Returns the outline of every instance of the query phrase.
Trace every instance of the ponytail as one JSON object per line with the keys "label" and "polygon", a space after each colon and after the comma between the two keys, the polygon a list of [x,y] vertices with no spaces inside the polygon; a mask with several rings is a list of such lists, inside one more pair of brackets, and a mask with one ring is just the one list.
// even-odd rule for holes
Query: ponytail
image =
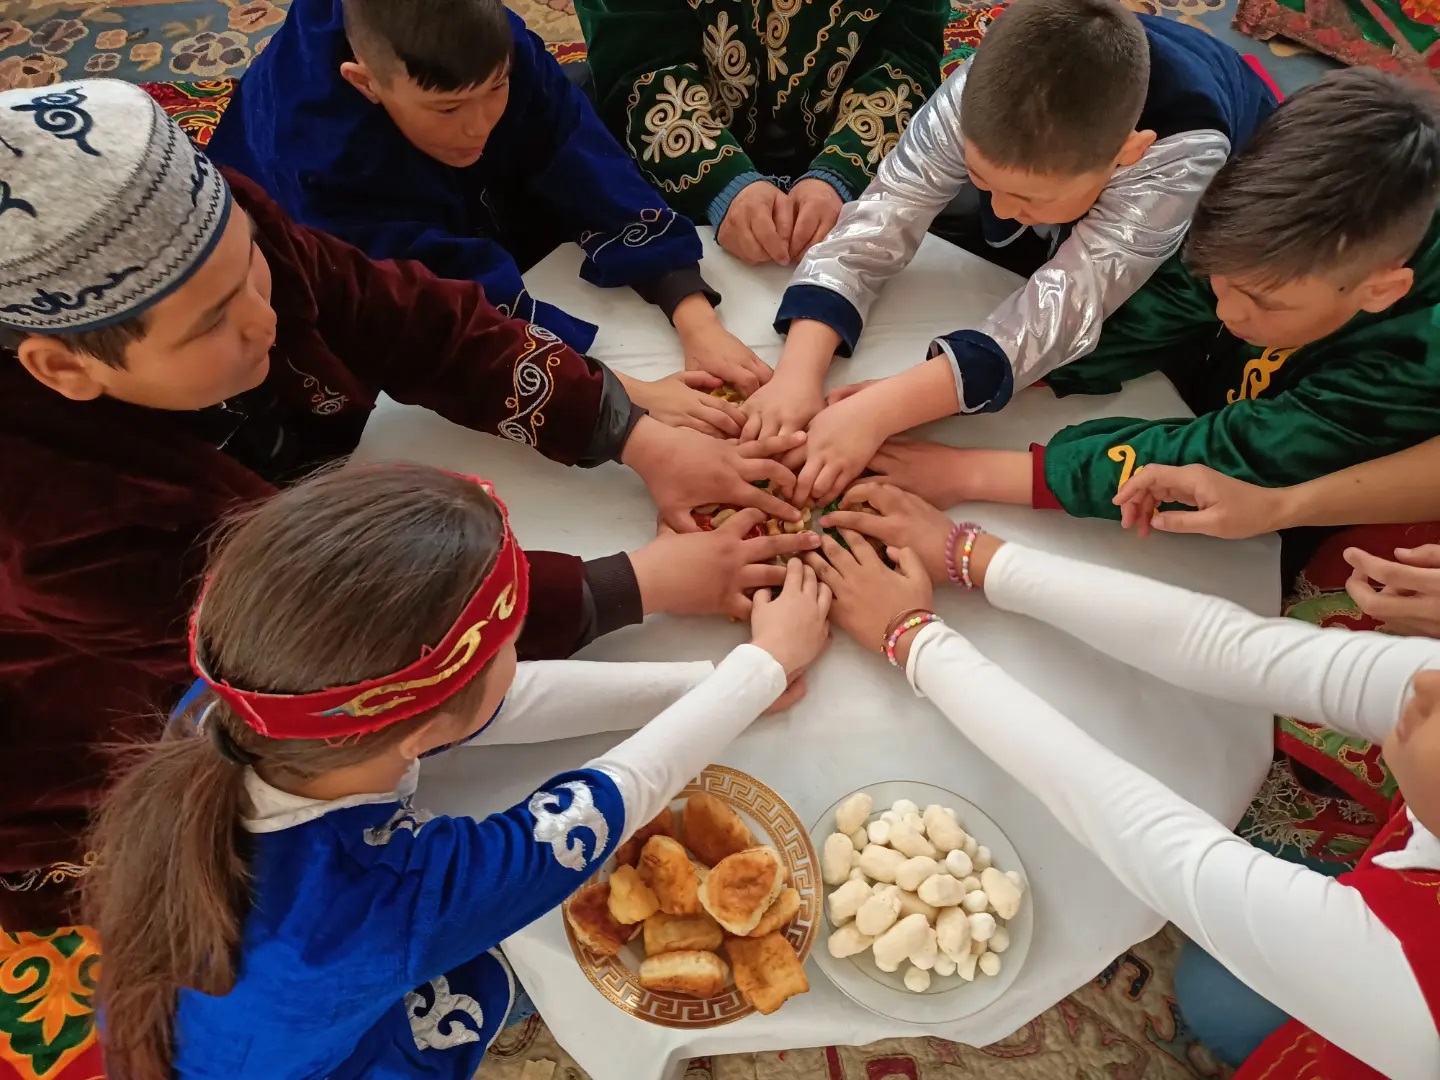
{"label": "ponytail", "polygon": [[194,734],[190,733],[139,749],[136,762],[112,790],[97,817],[92,842],[98,862],[84,889],[85,920],[99,929],[104,969],[97,993],[103,1017],[103,1047],[107,1074],[129,1080],[171,1080],[173,1022],[178,992],[182,987],[220,996],[233,988],[241,929],[249,903],[248,838],[240,826],[244,769],[221,756],[208,738]]}

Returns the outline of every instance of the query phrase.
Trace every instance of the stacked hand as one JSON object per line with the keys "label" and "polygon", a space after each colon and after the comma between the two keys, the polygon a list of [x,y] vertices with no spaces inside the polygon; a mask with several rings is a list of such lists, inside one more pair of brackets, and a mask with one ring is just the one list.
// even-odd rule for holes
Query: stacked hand
{"label": "stacked hand", "polygon": [[785,670],[789,685],[784,695],[772,707],[771,712],[787,706],[804,695],[804,671],[823,651],[829,640],[828,617],[831,611],[832,595],[830,588],[819,583],[815,571],[792,558],[785,569],[784,586],[776,597],[769,588],[756,593],[751,613],[752,643],[770,654]]}
{"label": "stacked hand", "polygon": [[1394,562],[1355,548],[1346,549],[1344,557],[1354,570],[1346,585],[1346,590],[1362,611],[1382,624],[1384,630],[1395,634],[1440,637],[1440,545],[1426,545],[1415,549],[1396,548]]}
{"label": "stacked hand", "polygon": [[886,552],[898,568],[893,571],[858,533],[841,529],[841,534],[850,546],[848,551],[828,535],[822,541],[821,554],[812,553],[805,556],[806,563],[834,594],[830,617],[864,647],[884,649],[886,630],[896,615],[909,610],[930,610],[933,605],[933,587],[927,572],[914,552],[908,548],[890,548]]}
{"label": "stacked hand", "polygon": [[[883,543],[887,548],[912,550],[932,582],[947,581],[946,550],[953,524],[948,516],[916,495],[879,481],[866,481],[850,489],[845,495],[840,509],[823,517],[819,523],[822,527],[840,529],[843,535],[853,533]],[[862,504],[870,506],[876,513],[866,513],[852,509]]]}
{"label": "stacked hand", "polygon": [[708,392],[723,385],[720,378],[702,371],[687,370],[653,381],[636,380],[627,376],[620,376],[621,381],[633,402],[663,424],[692,429],[706,435],[719,438],[738,438],[748,418],[737,405],[712,396]]}
{"label": "stacked hand", "polygon": [[770,380],[773,372],[749,347],[725,329],[708,298],[700,293],[682,300],[674,311],[674,323],[684,350],[684,367],[687,372],[702,372],[715,378],[717,385],[728,383],[748,395],[754,392]]}
{"label": "stacked hand", "polygon": [[787,569],[772,562],[776,557],[798,556],[819,546],[819,536],[809,531],[746,538],[766,517],[762,510],[750,508],[736,513],[712,532],[680,534],[663,525],[657,538],[629,556],[640,588],[645,613],[694,614],[724,614],[737,619],[749,618],[753,606],[749,594],[757,589],[783,586]]}
{"label": "stacked hand", "polygon": [[804,430],[824,407],[823,385],[820,379],[788,372],[782,365],[768,383],[747,399],[741,407],[747,418],[741,437],[742,442],[787,435]]}
{"label": "stacked hand", "polygon": [[793,492],[796,477],[776,459],[804,443],[804,432],[742,444],[711,438],[691,430],[668,427],[646,416],[636,427],[622,451],[622,460],[643,478],[665,524],[682,533],[699,531],[690,511],[696,506],[710,503],[756,508],[783,521],[798,521],[801,513],[783,499],[754,485],[765,480],[781,494]]}

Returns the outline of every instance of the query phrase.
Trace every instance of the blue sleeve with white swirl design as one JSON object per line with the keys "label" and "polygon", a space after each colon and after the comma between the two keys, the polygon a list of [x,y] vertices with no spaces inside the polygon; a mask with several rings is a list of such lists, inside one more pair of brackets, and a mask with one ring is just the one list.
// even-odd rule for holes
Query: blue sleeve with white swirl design
{"label": "blue sleeve with white swirl design", "polygon": [[506,811],[485,818],[437,817],[396,831],[394,837],[409,845],[404,855],[407,875],[414,875],[409,898],[411,905],[407,974],[417,982],[444,971],[492,947],[558,905],[587,882],[620,843],[626,818],[623,798],[614,780],[602,772],[586,769],[562,774],[545,783],[529,798]]}

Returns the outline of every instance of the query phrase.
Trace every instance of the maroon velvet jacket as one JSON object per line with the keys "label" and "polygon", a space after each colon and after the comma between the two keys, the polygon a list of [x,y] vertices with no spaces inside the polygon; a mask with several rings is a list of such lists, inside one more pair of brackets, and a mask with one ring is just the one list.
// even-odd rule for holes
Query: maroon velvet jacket
{"label": "maroon velvet jacket", "polygon": [[[0,928],[15,930],[62,924],[73,917],[71,884],[86,868],[83,836],[90,813],[104,789],[108,762],[101,744],[157,736],[165,712],[191,681],[184,646],[184,622],[203,563],[205,535],[224,513],[274,492],[267,481],[199,436],[183,416],[110,401],[72,402],[35,381],[13,358],[0,355]],[[631,406],[606,369],[491,307],[475,284],[438,279],[415,262],[371,262],[358,249],[290,222],[252,183],[231,174],[236,203],[256,221],[259,247],[270,264],[278,326],[266,387],[300,414],[302,429],[320,445],[352,445],[379,392],[435,411],[458,424],[534,444],[544,455],[570,465],[615,456],[629,431]],[[532,552],[532,602],[521,650],[528,659],[567,656],[590,636],[639,617],[638,589],[624,555],[587,566],[574,557]]]}

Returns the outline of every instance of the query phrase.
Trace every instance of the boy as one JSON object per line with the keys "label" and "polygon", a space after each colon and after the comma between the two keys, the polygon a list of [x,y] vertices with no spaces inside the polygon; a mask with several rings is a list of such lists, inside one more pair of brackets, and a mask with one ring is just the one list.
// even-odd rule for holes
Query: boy
{"label": "boy", "polygon": [[1108,323],[1092,356],[1048,376],[1056,393],[1115,393],[1125,380],[1166,367],[1189,383],[1197,418],[1155,420],[1104,418],[1067,428],[1033,453],[959,450],[930,443],[895,442],[880,452],[873,467],[942,506],[975,499],[1059,507],[1076,516],[1120,517],[1114,497],[1136,471],[1150,464],[1206,464],[1226,475],[1268,486],[1291,485],[1440,435],[1440,106],[1434,93],[1365,68],[1330,73],[1286,102],[1214,180],[1196,210],[1184,258],[1175,257]]}
{"label": "boy", "polygon": [[845,202],[856,197],[874,178],[876,167],[938,84],[945,23],[951,11],[947,0],[891,0],[810,4],[749,0],[742,3],[694,4],[679,0],[576,0],[600,110],[647,175],[677,211],[717,227],[717,240],[727,251],[746,262],[791,265],[832,229]]}
{"label": "boy", "polygon": [[546,328],[579,352],[590,348],[598,328],[527,294],[520,274],[563,242],[577,241],[586,253],[580,276],[601,287],[630,286],[674,320],[689,367],[752,390],[770,370],[722,327],[713,307],[720,302],[698,272],[701,246],[692,225],[669,209],[644,180],[540,41],[497,0],[297,0],[267,48],[249,67],[208,149],[214,160],[255,180],[296,220],[354,243],[373,258],[414,258],[441,276],[479,282],[499,309]]}
{"label": "boy", "polygon": [[775,380],[747,403],[750,435],[803,428],[821,408],[823,380],[833,352],[852,352],[869,308],[890,276],[909,263],[936,214],[964,189],[977,194],[976,250],[1030,276],[1028,282],[976,329],[957,330],[936,341],[925,364],[871,387],[816,418],[798,494],[825,503],[862,469],[885,437],[946,415],[999,410],[1015,391],[1095,348],[1101,324],[1178,248],[1200,193],[1229,155],[1242,147],[1276,102],[1266,85],[1235,51],[1201,31],[1164,18],[1137,17],[1116,0],[1020,0],[995,21],[968,67],[953,75],[915,119],[860,200],[847,208],[834,232],[801,263],[779,308],[776,327],[789,334]]}
{"label": "boy", "polygon": [[[0,93],[0,451],[0,733],[0,925],[9,930],[63,923],[66,884],[86,869],[79,840],[109,765],[99,745],[158,731],[148,717],[172,704],[190,680],[183,632],[207,533],[230,511],[353,449],[379,393],[434,409],[454,422],[531,445],[556,461],[585,466],[620,459],[644,476],[671,522],[684,527],[695,502],[744,502],[793,519],[800,515],[750,484],[763,477],[794,483],[780,464],[743,458],[735,445],[659,424],[634,408],[608,369],[570,350],[545,330],[498,313],[473,283],[439,280],[414,262],[373,263],[348,245],[293,224],[247,180],[219,174],[141,90],[115,79]],[[768,552],[699,535],[661,538],[648,548],[588,563],[560,554],[534,557],[538,596],[522,648],[529,657],[565,656],[591,638],[651,611],[726,608]]]}

